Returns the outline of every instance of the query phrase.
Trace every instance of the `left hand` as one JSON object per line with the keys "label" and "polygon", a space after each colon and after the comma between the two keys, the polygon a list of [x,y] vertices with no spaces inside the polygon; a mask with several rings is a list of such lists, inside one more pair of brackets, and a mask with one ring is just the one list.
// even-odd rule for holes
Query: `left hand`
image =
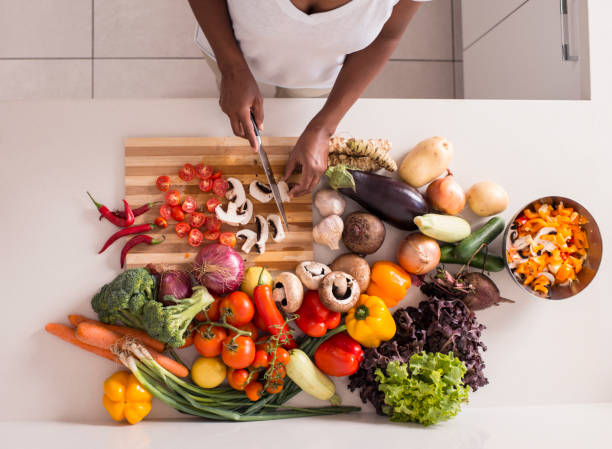
{"label": "left hand", "polygon": [[329,130],[323,127],[313,126],[309,125],[299,138],[291,153],[285,169],[283,180],[287,180],[297,167],[302,168],[300,183],[292,188],[290,192],[290,197],[292,198],[304,195],[312,192],[316,186],[327,167],[327,159],[329,151],[329,139],[332,134]]}

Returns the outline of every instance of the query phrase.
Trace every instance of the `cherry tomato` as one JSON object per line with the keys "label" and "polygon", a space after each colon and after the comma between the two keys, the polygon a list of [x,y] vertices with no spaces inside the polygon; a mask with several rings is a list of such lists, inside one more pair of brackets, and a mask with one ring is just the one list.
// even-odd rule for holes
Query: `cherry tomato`
{"label": "cherry tomato", "polygon": [[265,351],[261,349],[257,349],[255,353],[255,357],[253,362],[251,366],[254,368],[267,368],[269,365],[269,357],[266,351]]}
{"label": "cherry tomato", "polygon": [[227,334],[224,328],[213,326],[202,326],[194,332],[194,345],[199,354],[205,357],[215,357],[221,354],[223,347],[223,341],[227,338]]}
{"label": "cherry tomato", "polygon": [[216,207],[221,204],[221,201],[219,199],[212,197],[214,198],[209,198],[206,202],[206,208],[208,211],[209,212],[214,212]]}
{"label": "cherry tomato", "polygon": [[184,199],[182,204],[181,206],[182,210],[186,213],[191,213],[195,211],[197,206],[196,200],[193,196],[187,195]]}
{"label": "cherry tomato", "polygon": [[269,382],[267,387],[266,387],[265,391],[271,394],[275,394],[280,393],[283,389],[284,385],[282,380],[281,379],[277,379]]}
{"label": "cherry tomato", "polygon": [[167,228],[168,224],[166,219],[163,217],[160,216],[156,218],[154,222],[155,225],[161,228]]}
{"label": "cherry tomato", "polygon": [[170,180],[169,176],[164,175],[157,177],[156,184],[157,188],[161,191],[164,192],[168,191],[170,187]]}
{"label": "cherry tomato", "polygon": [[224,197],[226,192],[229,188],[229,184],[225,179],[221,178],[218,178],[214,180],[212,190],[214,194],[220,197]]}
{"label": "cherry tomato", "polygon": [[165,195],[165,203],[171,206],[177,206],[180,204],[181,196],[180,192],[177,190],[169,190]]}
{"label": "cherry tomato", "polygon": [[194,333],[196,332],[191,332],[188,337],[185,338],[185,344],[179,347],[178,349],[183,349],[192,346],[194,343]]}
{"label": "cherry tomato", "polygon": [[171,212],[172,218],[179,222],[184,220],[185,218],[185,214],[180,206],[173,206],[171,210]]}
{"label": "cherry tomato", "polygon": [[195,169],[193,165],[191,164],[187,163],[179,170],[178,174],[181,179],[186,182],[190,181],[194,178],[195,174]]}
{"label": "cherry tomato", "polygon": [[232,232],[224,232],[220,234],[219,238],[219,242],[224,245],[231,247],[234,247],[236,243],[236,237],[234,233]]}
{"label": "cherry tomato", "polygon": [[215,215],[206,217],[206,229],[209,231],[219,231],[221,227],[222,223]]}
{"label": "cherry tomato", "polygon": [[213,303],[206,309],[206,313],[204,312],[200,312],[195,316],[196,320],[201,321],[207,321],[207,316],[209,321],[218,321],[220,317],[219,305],[223,298],[219,297],[213,296],[215,299]]}
{"label": "cherry tomato", "polygon": [[206,221],[206,217],[203,213],[197,212],[192,212],[190,216],[190,220],[189,221],[192,228],[198,228],[202,226],[205,222]]}
{"label": "cherry tomato", "polygon": [[201,245],[203,240],[203,235],[201,231],[198,229],[194,228],[190,230],[188,237],[188,241],[189,245],[193,247],[197,247]]}
{"label": "cherry tomato", "polygon": [[190,225],[184,222],[180,222],[175,225],[175,231],[178,237],[180,238],[184,238],[189,233],[190,229]]}
{"label": "cherry tomato", "polygon": [[211,175],[211,179],[217,179],[221,177],[222,176],[222,172],[219,170],[218,170]]}
{"label": "cherry tomato", "polygon": [[285,378],[287,374],[286,369],[284,365],[276,364],[271,368],[270,372],[270,376],[274,379],[280,378],[281,379]]}
{"label": "cherry tomato", "polygon": [[[250,338],[256,341],[258,337],[258,330],[252,322],[247,323],[239,326],[235,326],[239,329],[243,331],[246,331],[251,333]],[[232,336],[236,335],[235,331],[230,331],[228,335]]]}
{"label": "cherry tomato", "polygon": [[213,173],[213,169],[211,166],[203,164],[204,163],[199,163],[195,166],[195,170],[197,175],[200,179],[205,180],[209,179],[212,175]]}
{"label": "cherry tomato", "polygon": [[209,179],[204,179],[200,181],[198,185],[199,189],[203,192],[208,192],[212,189],[213,183],[213,181]]}
{"label": "cherry tomato", "polygon": [[274,359],[275,364],[283,365],[287,365],[288,364],[290,359],[290,355],[288,351],[282,347],[278,347],[276,350],[276,355],[275,359],[274,356],[270,354],[270,361],[271,363]]}
{"label": "cherry tomato", "polygon": [[249,380],[249,372],[245,369],[230,369],[227,374],[227,378],[229,386],[239,391],[244,391],[246,387]]}
{"label": "cherry tomato", "polygon": [[206,231],[204,234],[204,238],[207,240],[214,241],[218,239],[220,234],[219,231]]}
{"label": "cherry tomato", "polygon": [[164,219],[169,220],[172,218],[172,206],[168,205],[169,204],[165,204],[160,207],[160,214]]}
{"label": "cherry tomato", "polygon": [[221,355],[224,363],[229,367],[239,369],[248,367],[253,362],[255,355],[255,346],[253,341],[251,338],[244,336],[240,336],[236,337],[228,337],[224,340]]}
{"label": "cherry tomato", "polygon": [[245,392],[248,399],[252,401],[258,401],[262,397],[263,391],[263,386],[260,382],[256,381],[252,381],[245,387]]}
{"label": "cherry tomato", "polygon": [[241,291],[237,291],[232,293],[222,301],[219,308],[221,316],[225,315],[228,323],[235,326],[240,326],[250,322],[253,318],[255,310],[253,303],[247,294]]}

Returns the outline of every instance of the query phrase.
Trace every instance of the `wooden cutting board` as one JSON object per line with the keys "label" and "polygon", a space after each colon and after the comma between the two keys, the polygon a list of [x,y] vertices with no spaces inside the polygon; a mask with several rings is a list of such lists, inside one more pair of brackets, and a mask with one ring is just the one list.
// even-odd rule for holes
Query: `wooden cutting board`
{"label": "wooden cutting board", "polygon": [[[148,202],[163,200],[164,194],[156,188],[156,178],[161,175],[169,175],[171,182],[171,188],[196,197],[198,208],[207,213],[204,204],[214,194],[201,192],[198,187],[198,177],[187,184],[178,177],[178,171],[186,163],[196,164],[202,162],[222,171],[224,177],[234,177],[240,179],[248,195],[248,185],[254,178],[266,182],[266,178],[258,157],[242,139],[234,137],[199,137],[195,138],[128,138],[125,142],[125,182],[126,200],[136,207]],[[244,258],[246,266],[254,264],[267,266],[272,270],[293,270],[299,262],[313,259],[312,221],[312,195],[307,195],[284,204],[291,230],[283,241],[278,243],[268,240],[265,253],[260,255],[253,250],[247,255],[240,251],[242,240],[237,243],[236,248]],[[166,239],[162,244],[152,246],[138,245],[127,255],[126,264],[128,268],[143,266],[149,263],[158,263],[188,270],[198,250],[188,245],[186,238],[180,239],[174,231],[175,220],[171,220],[167,229],[151,231],[150,235],[166,234]],[[296,138],[264,137],[262,141],[277,179],[282,176],[289,153],[295,142]],[[261,203],[251,197],[254,205],[254,215],[278,213],[274,202]],[[153,222],[159,214],[159,206],[135,219],[136,224]],[[234,227],[224,224],[221,230],[235,232],[244,227]],[[255,230],[254,221],[246,227]],[[288,181],[298,182],[297,176]]]}

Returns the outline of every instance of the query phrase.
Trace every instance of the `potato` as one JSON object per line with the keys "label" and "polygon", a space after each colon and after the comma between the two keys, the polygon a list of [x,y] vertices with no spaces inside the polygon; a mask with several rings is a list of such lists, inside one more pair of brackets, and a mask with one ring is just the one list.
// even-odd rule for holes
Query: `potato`
{"label": "potato", "polygon": [[399,170],[400,177],[408,184],[416,188],[420,187],[432,181],[442,175],[449,166],[454,150],[450,141],[442,137],[432,137],[419,143],[404,157]]}
{"label": "potato", "polygon": [[484,217],[497,214],[503,211],[507,208],[509,201],[508,193],[499,185],[493,182],[486,181],[474,184],[467,192],[467,201],[470,208],[475,214]]}

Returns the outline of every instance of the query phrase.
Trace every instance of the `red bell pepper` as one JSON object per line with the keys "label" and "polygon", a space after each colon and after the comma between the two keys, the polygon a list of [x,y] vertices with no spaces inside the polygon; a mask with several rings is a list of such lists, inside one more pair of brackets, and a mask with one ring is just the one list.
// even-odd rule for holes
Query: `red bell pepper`
{"label": "red bell pepper", "polygon": [[340,377],[350,375],[356,372],[364,356],[364,352],[360,344],[352,338],[346,332],[342,332],[333,336],[321,344],[315,352],[314,357],[317,367],[327,375]]}
{"label": "red bell pepper", "polygon": [[340,324],[341,314],[337,312],[333,312],[326,308],[321,302],[317,291],[312,290],[307,292],[304,296],[302,304],[296,313],[298,317],[295,322],[302,332],[311,337],[322,337],[327,331],[335,328]]}

